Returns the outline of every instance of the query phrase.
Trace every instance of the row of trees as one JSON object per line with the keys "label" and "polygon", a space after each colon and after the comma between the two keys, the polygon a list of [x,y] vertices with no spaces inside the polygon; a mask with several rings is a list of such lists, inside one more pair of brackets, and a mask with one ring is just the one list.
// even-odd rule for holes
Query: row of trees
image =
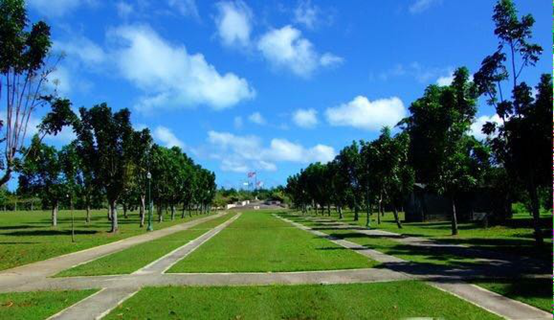
{"label": "row of trees", "polygon": [[[379,138],[371,142],[355,142],[341,150],[338,156],[328,164],[314,163],[287,180],[287,191],[294,204],[303,210],[311,206],[330,209],[331,205],[335,206],[342,218],[342,208],[347,207],[353,209],[356,221],[360,210],[365,208],[368,218],[375,204],[381,213],[384,203],[391,206],[399,227],[398,208],[412,190],[414,182],[423,183],[431,190],[450,199],[452,206],[452,235],[457,234],[457,201],[461,193],[485,188],[508,200],[523,192],[534,219],[534,233],[538,244],[543,242],[539,221],[540,194],[547,194],[546,208],[552,207],[551,173],[552,121],[552,78],[550,74],[542,75],[534,93],[531,87],[519,80],[523,71],[537,62],[543,48],[531,42],[534,18],[530,15],[519,17],[512,0],[499,0],[494,9],[495,34],[498,38],[497,50],[483,60],[481,67],[471,78],[465,66],[455,72],[452,84],[447,86],[429,85],[421,98],[410,104],[410,115],[398,124],[399,133],[393,136],[388,128],[383,129]],[[482,131],[489,136],[483,143],[470,135],[470,126],[475,120],[479,97],[487,97],[487,103],[495,108],[502,123],[486,123]]]}
{"label": "row of trees", "polygon": [[[156,204],[158,211],[158,220],[162,222],[164,209],[171,211],[171,220],[175,218],[176,205],[182,205],[182,217],[186,209],[207,211],[216,193],[215,174],[197,165],[176,146],[170,149],[153,144],[149,130],[134,131],[130,121],[130,113],[126,108],[114,113],[105,103],[89,109],[81,108],[79,117],[68,111],[62,122],[71,126],[78,138],[60,150],[42,143],[38,136],[34,136],[25,159],[18,167],[20,173],[18,195],[33,195],[42,199],[43,206],[52,208],[52,225],[57,225],[57,214],[60,203],[67,202],[73,207],[75,200],[87,211],[86,222],[90,222],[90,208],[105,202],[109,205],[108,218],[112,224],[111,232],[117,232],[118,228],[117,208],[119,203],[123,208],[123,213],[125,217],[129,209],[139,208],[140,224],[144,226],[147,196],[150,188],[152,201]],[[54,104],[64,104],[70,110],[68,100],[57,100]]]}
{"label": "row of trees", "polygon": [[[0,102],[6,106],[0,123],[2,154],[0,161],[0,188],[5,187],[15,171],[19,171],[19,182],[18,197],[41,198],[43,206],[52,207],[52,224],[57,225],[57,212],[60,204],[85,208],[87,213],[86,221],[90,221],[90,209],[107,203],[112,232],[116,232],[119,226],[116,208],[121,205],[126,216],[128,209],[139,208],[142,226],[144,222],[147,188],[150,179],[152,198],[158,207],[159,221],[163,218],[162,210],[171,210],[171,218],[175,218],[175,208],[179,203],[184,209],[208,210],[215,194],[215,174],[198,166],[178,148],[167,149],[153,144],[149,130],[136,131],[132,128],[129,111],[125,109],[114,113],[105,103],[89,109],[80,108],[79,115],[74,114],[69,100],[58,98],[48,83],[61,57],[53,55],[50,28],[44,21],[29,23],[24,0],[0,1]],[[71,127],[77,137],[73,142],[58,150],[41,142],[46,135],[56,135],[66,126]],[[42,106],[49,108],[30,144],[27,134],[31,131],[30,124],[35,111]]]}

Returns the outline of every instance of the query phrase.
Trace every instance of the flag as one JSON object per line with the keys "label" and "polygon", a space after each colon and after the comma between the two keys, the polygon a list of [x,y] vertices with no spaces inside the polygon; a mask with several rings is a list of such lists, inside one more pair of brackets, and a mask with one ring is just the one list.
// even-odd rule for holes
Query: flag
{"label": "flag", "polygon": [[248,172],[248,178],[252,178],[256,176],[256,172]]}

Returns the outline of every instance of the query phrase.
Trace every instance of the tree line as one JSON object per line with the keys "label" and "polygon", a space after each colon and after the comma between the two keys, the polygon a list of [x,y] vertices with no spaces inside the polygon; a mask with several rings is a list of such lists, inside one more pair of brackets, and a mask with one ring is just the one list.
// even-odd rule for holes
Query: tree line
{"label": "tree line", "polygon": [[[52,209],[52,225],[56,227],[58,210],[62,203],[72,208],[76,205],[86,210],[86,221],[90,222],[90,210],[107,204],[108,210],[107,218],[111,221],[111,233],[119,230],[117,207],[122,206],[125,217],[130,209],[139,209],[140,225],[144,226],[147,201],[156,205],[159,222],[163,220],[164,211],[171,211],[171,219],[175,218],[177,207],[181,207],[181,217],[192,210],[203,212],[209,211],[216,192],[215,174],[198,165],[177,147],[167,148],[155,144],[148,129],[137,131],[132,126],[128,108],[115,112],[104,103],[88,109],[80,108],[78,114],[73,113],[70,100],[59,97],[47,84],[61,57],[52,54],[50,28],[43,20],[30,25],[23,0],[0,1],[0,101],[7,106],[0,122],[2,150],[3,156],[0,160],[0,187],[4,187],[12,177],[14,172],[18,173],[18,195],[41,199],[43,206]],[[46,135],[56,135],[65,127],[70,128],[76,134],[76,139],[59,150],[42,142]],[[49,107],[29,145],[27,136],[32,116],[39,107]]]}
{"label": "tree line", "polygon": [[[508,206],[513,199],[524,200],[533,217],[534,234],[538,244],[544,243],[540,227],[540,207],[552,209],[551,177],[552,173],[552,76],[543,73],[534,89],[521,79],[522,71],[536,64],[543,49],[532,42],[532,29],[535,19],[530,15],[520,16],[512,0],[500,0],[495,4],[493,18],[498,45],[494,52],[484,58],[478,71],[471,76],[468,69],[463,67],[457,69],[451,84],[446,86],[429,85],[422,96],[409,106],[410,115],[397,125],[398,134],[392,135],[390,128],[384,128],[377,140],[354,142],[341,150],[334,160],[326,164],[313,163],[299,173],[288,178],[286,190],[294,205],[304,211],[315,207],[330,214],[331,206],[335,207],[342,219],[342,209],[348,207],[354,211],[354,219],[358,220],[360,211],[366,209],[368,227],[373,208],[382,213],[385,204],[392,208],[398,228],[402,227],[397,211],[417,183],[422,183],[431,191],[450,199],[451,207],[452,235],[458,234],[457,209],[460,193],[489,189],[488,195]],[[486,99],[486,103],[494,107],[501,123],[488,122],[481,128],[488,138],[484,141],[479,141],[469,133],[477,112],[477,103],[480,98]],[[506,218],[500,214],[497,219]]]}

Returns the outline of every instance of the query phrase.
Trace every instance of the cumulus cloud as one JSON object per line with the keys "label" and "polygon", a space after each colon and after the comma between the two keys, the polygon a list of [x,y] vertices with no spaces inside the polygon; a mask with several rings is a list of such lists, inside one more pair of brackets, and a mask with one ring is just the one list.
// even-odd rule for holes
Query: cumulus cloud
{"label": "cumulus cloud", "polygon": [[326,109],[326,118],[330,125],[337,126],[350,126],[355,128],[376,131],[385,126],[394,126],[402,119],[406,116],[406,111],[403,102],[397,97],[372,101],[363,96],[358,96],[351,101],[336,107]]}
{"label": "cumulus cloud", "polygon": [[307,148],[297,143],[291,142],[285,139],[271,139],[269,146],[264,146],[263,142],[258,136],[240,136],[225,132],[209,131],[207,140],[211,148],[208,154],[213,158],[221,161],[221,169],[225,171],[244,172],[251,170],[275,171],[277,168],[276,162],[310,163],[315,161],[326,162],[331,161],[335,156],[335,152],[332,147],[320,144]]}
{"label": "cumulus cloud", "polygon": [[101,47],[89,39],[83,36],[75,36],[66,41],[54,41],[53,46],[54,50],[77,59],[88,67],[95,67],[103,63],[107,60],[107,54]]}
{"label": "cumulus cloud", "polygon": [[442,3],[442,0],[416,0],[410,5],[409,9],[410,13],[415,14],[421,13],[427,10],[433,6]]}
{"label": "cumulus cloud", "polygon": [[233,124],[236,130],[237,129],[242,129],[244,123],[242,117],[238,116],[237,115],[234,119]]}
{"label": "cumulus cloud", "polygon": [[400,77],[408,76],[413,78],[420,83],[427,83],[436,79],[440,77],[445,77],[449,76],[453,72],[451,67],[446,67],[442,68],[438,67],[425,66],[417,62],[413,62],[409,64],[397,64],[393,67],[389,69],[378,74],[378,78],[383,81],[387,81],[393,78]]}
{"label": "cumulus cloud", "polygon": [[318,123],[317,115],[317,111],[314,109],[297,109],[293,114],[293,122],[298,126],[304,128],[311,128],[315,127]]}
{"label": "cumulus cloud", "polygon": [[316,6],[312,5],[310,0],[301,0],[298,4],[294,11],[294,16],[293,20],[295,23],[304,25],[307,29],[314,29],[318,21],[318,17],[320,13],[320,9]]}
{"label": "cumulus cloud", "polygon": [[182,149],[184,149],[184,144],[180,139],[176,137],[172,130],[166,127],[162,126],[158,126],[153,132],[153,137],[162,144],[166,147],[170,148],[176,146]]}
{"label": "cumulus cloud", "polygon": [[227,46],[233,46],[246,47],[250,45],[250,36],[252,29],[252,13],[249,7],[242,0],[238,0],[234,1],[226,1],[218,2],[216,5],[218,13],[215,18],[215,21],[219,38],[222,43]]}
{"label": "cumulus cloud", "polygon": [[196,19],[200,18],[195,0],[168,0],[168,4],[171,8],[175,9],[182,15],[186,17],[192,17]]}
{"label": "cumulus cloud", "polygon": [[94,5],[96,1],[92,0],[28,0],[27,2],[29,6],[39,12],[39,13],[49,17],[60,17],[73,11],[83,5]]}
{"label": "cumulus cloud", "polygon": [[204,105],[216,110],[230,108],[242,101],[251,99],[255,96],[255,92],[245,79],[231,73],[222,74],[212,65],[208,63],[202,54],[190,54],[184,46],[175,45],[168,42],[147,26],[123,26],[110,31],[109,36],[116,48],[113,57],[122,76],[143,91],[144,95],[135,107],[139,110],[148,111],[158,108],[172,108],[189,107]]}
{"label": "cumulus cloud", "polygon": [[440,86],[450,86],[452,83],[454,79],[454,77],[453,73],[450,73],[450,74],[446,76],[442,76],[438,78],[436,84]]}
{"label": "cumulus cloud", "polygon": [[257,47],[265,59],[271,63],[274,67],[287,69],[297,75],[303,77],[309,77],[317,68],[330,66],[342,62],[342,58],[329,53],[319,54],[309,40],[303,37],[301,31],[289,25],[279,29],[272,29],[263,35],[258,42]]}
{"label": "cumulus cloud", "polygon": [[119,17],[125,19],[134,12],[134,7],[130,4],[126,2],[122,1],[120,1],[116,3],[116,9]]}
{"label": "cumulus cloud", "polygon": [[260,125],[264,125],[267,123],[265,119],[261,114],[260,112],[253,112],[248,118],[249,121],[256,124]]}
{"label": "cumulus cloud", "polygon": [[[502,122],[501,118],[496,114],[493,114],[495,115],[489,116],[485,115],[477,118],[473,124],[471,126],[470,131],[471,133],[476,139],[481,140],[485,140],[488,136],[482,132],[483,125],[488,122],[496,123],[497,124],[501,124]],[[496,134],[491,135],[495,137]]]}

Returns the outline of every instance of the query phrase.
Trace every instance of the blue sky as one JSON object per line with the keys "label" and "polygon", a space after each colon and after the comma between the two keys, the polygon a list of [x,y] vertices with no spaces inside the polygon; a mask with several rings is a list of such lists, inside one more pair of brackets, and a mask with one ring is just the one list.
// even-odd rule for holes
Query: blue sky
{"label": "blue sky", "polygon": [[[454,68],[465,65],[474,73],[483,58],[497,47],[491,18],[494,1],[477,0],[329,1],[246,1],[144,0],[109,1],[93,0],[28,0],[31,20],[44,19],[52,26],[54,50],[66,54],[51,79],[58,79],[57,91],[72,100],[76,108],[106,102],[114,109],[128,108],[132,110],[132,121],[137,128],[149,127],[158,143],[167,146],[179,145],[200,164],[216,172],[218,185],[228,187],[239,187],[249,171],[258,171],[258,179],[270,186],[284,183],[287,177],[312,161],[328,161],[344,146],[354,140],[375,138],[383,125],[393,125],[407,114],[410,103],[420,96],[427,85],[435,83],[447,84]],[[532,13],[536,19],[535,40],[546,50],[536,68],[527,70],[523,77],[535,86],[540,73],[550,73],[552,69],[551,48],[551,4],[547,1],[521,1],[516,1],[520,13]],[[481,102],[478,116],[481,124],[495,113],[491,108]],[[46,140],[57,146],[71,140],[71,132],[63,132],[60,136]]]}

